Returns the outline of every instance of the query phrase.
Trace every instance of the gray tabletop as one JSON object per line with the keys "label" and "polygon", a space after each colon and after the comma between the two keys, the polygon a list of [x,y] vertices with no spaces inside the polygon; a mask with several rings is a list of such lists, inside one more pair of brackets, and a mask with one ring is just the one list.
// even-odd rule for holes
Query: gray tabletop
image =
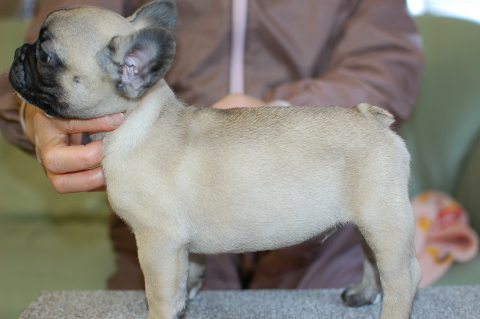
{"label": "gray tabletop", "polygon": [[[316,289],[314,290],[255,290],[233,291],[203,291],[198,296],[189,306],[186,318],[191,319],[228,319],[299,318],[305,319],[332,318],[379,318],[380,310],[380,303],[374,305],[357,308],[350,308],[343,305],[340,298],[341,289]],[[120,319],[125,318],[147,318],[147,307],[144,291],[45,291],[23,312],[20,318],[51,319],[60,318],[64,319],[93,318],[103,319],[110,318]],[[461,319],[480,319],[480,286],[475,286],[455,286],[435,287],[420,289],[416,298],[411,318],[426,319],[440,319],[444,318]]]}

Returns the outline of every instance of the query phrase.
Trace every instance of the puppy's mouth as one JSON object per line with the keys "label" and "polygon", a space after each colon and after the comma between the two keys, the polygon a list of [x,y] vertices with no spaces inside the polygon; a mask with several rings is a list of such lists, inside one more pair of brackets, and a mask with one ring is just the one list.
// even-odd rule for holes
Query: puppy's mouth
{"label": "puppy's mouth", "polygon": [[36,58],[34,44],[25,44],[16,50],[14,61],[11,66],[8,74],[11,85],[16,90],[20,97],[27,102],[37,106],[50,116],[58,117],[62,117],[61,106],[59,106],[58,100],[53,91],[59,91],[58,87],[55,88],[53,85],[46,85],[36,69]]}

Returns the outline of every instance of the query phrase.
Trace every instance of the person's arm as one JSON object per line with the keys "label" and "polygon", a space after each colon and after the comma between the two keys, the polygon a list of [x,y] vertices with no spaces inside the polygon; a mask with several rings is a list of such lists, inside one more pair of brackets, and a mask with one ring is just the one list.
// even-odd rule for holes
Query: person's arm
{"label": "person's arm", "polygon": [[20,109],[21,99],[16,94],[14,90],[11,86],[8,80],[8,74],[5,72],[0,75],[0,129],[7,140],[13,144],[21,148],[27,152],[33,154],[35,150],[33,144],[28,139],[20,124]]}
{"label": "person's arm", "polygon": [[332,51],[327,70],[319,78],[311,78],[283,84],[271,90],[264,100],[284,99],[288,101],[293,105],[311,105],[326,106],[330,105],[353,106],[361,102],[366,102],[377,105],[388,110],[394,114],[398,124],[409,116],[417,94],[423,62],[423,57],[421,49],[421,40],[413,21],[407,12],[405,0],[360,0],[356,7],[351,8],[350,17],[336,32],[338,35],[332,43]]}

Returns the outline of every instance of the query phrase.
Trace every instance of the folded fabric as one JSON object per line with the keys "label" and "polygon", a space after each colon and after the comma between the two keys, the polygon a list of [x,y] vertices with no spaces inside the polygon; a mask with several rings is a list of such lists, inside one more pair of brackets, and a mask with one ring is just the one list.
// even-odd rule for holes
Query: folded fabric
{"label": "folded fabric", "polygon": [[468,223],[468,214],[462,206],[448,195],[444,193],[436,191],[429,191],[422,193],[412,200],[412,206],[416,221],[415,245],[417,254],[422,271],[422,280],[419,287],[425,287],[433,283],[441,277],[448,269],[454,261],[461,262],[466,262],[474,258],[477,254],[479,241],[478,236]]}

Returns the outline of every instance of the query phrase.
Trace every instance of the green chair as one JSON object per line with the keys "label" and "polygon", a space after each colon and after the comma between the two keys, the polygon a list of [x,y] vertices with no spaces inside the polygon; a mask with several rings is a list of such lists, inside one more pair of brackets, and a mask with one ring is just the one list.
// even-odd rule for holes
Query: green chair
{"label": "green chair", "polygon": [[[402,127],[400,131],[407,144],[412,156],[412,178],[410,190],[411,197],[422,191],[431,189],[445,191],[459,201],[469,211],[472,227],[480,234],[480,24],[457,19],[433,16],[422,16],[417,18],[417,23],[423,38],[426,62],[418,101],[413,115]],[[444,277],[439,280],[435,285],[464,284],[480,283],[480,257],[478,256],[472,261],[465,264],[455,264]]]}

